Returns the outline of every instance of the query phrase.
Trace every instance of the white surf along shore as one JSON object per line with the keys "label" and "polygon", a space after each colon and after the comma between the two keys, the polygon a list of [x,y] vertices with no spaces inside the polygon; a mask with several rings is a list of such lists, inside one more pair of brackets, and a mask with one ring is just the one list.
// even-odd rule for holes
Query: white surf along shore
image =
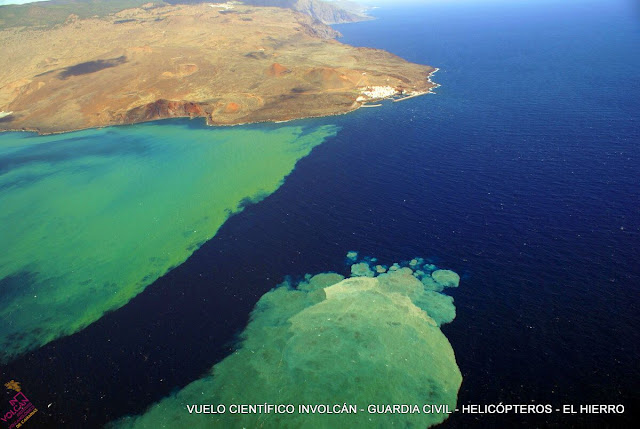
{"label": "white surf along shore", "polygon": [[435,94],[434,89],[435,89],[441,86],[430,79],[434,74],[440,70],[439,68],[435,68],[427,77],[427,81],[435,86],[426,91],[403,91],[390,86],[371,86],[360,89],[360,96],[355,100],[359,103],[362,103],[360,107],[378,107],[382,104],[365,104],[368,103],[390,99],[394,102],[398,102],[406,100],[428,94]]}

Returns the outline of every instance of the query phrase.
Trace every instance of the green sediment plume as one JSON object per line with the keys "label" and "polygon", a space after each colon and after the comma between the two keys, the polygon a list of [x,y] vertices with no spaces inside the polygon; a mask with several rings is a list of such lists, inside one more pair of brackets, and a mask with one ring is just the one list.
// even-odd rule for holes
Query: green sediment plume
{"label": "green sediment plume", "polygon": [[[234,353],[213,367],[207,376],[190,384],[176,394],[150,407],[143,415],[124,418],[111,424],[110,428],[287,428],[424,428],[443,422],[449,416],[443,412],[411,414],[369,414],[369,405],[417,405],[422,412],[425,405],[447,405],[453,412],[462,378],[451,346],[439,327],[443,311],[448,321],[455,312],[451,298],[440,300],[433,294],[446,296],[425,287],[418,277],[431,275],[432,270],[421,262],[409,268],[406,264],[395,264],[396,269],[386,273],[345,278],[332,272],[309,277],[297,284],[288,281],[263,296],[253,310],[249,324],[240,337],[241,343]],[[234,414],[233,409],[239,405],[293,405],[295,413]],[[357,413],[322,414],[300,413],[300,406],[326,406],[333,411],[336,405],[341,411],[345,405],[356,405]],[[223,414],[197,414],[202,404],[225,407]],[[417,276],[414,269],[419,269],[423,273]],[[358,266],[356,272],[364,271]]]}
{"label": "green sediment plume", "polygon": [[72,334],[98,319],[107,311],[121,307],[156,279],[183,262],[203,243],[211,238],[230,215],[241,210],[247,203],[258,201],[277,190],[298,160],[338,130],[334,126],[310,127],[291,126],[276,128],[257,127],[217,129],[193,127],[184,121],[168,124],[149,124],[93,130],[48,136],[20,133],[0,133],[0,335],[0,363],[61,336]]}

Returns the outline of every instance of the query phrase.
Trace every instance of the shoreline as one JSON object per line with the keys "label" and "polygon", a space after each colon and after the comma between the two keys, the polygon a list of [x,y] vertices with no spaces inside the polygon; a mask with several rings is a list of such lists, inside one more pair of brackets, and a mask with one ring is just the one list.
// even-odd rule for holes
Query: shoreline
{"label": "shoreline", "polygon": [[[93,126],[60,131],[44,132],[37,129],[0,129],[0,134],[5,133],[17,133],[21,132],[28,133],[34,133],[40,136],[46,136],[77,132],[82,131],[102,129],[112,127],[133,126],[147,123],[165,121],[173,119],[183,119],[196,120],[200,119],[204,121],[205,126],[213,128],[218,127],[231,127],[270,123],[277,124],[281,124],[308,119],[314,119],[347,115],[363,108],[380,107],[384,105],[367,105],[366,103],[386,100],[391,99],[395,102],[430,94],[436,94],[431,90],[441,86],[433,82],[428,77],[428,81],[436,86],[423,93],[413,95],[399,99],[386,98],[364,102],[355,101],[351,109],[343,112],[338,112],[327,114],[303,116],[289,119],[278,120],[272,119],[251,121],[245,122],[224,124],[216,123],[211,123],[209,117],[201,116],[192,117],[188,116],[175,116],[130,123],[112,124]],[[429,76],[439,70],[435,69]]]}
{"label": "shoreline", "polygon": [[129,123],[98,125],[100,126],[91,126],[67,130],[46,132],[35,128],[7,129],[0,129],[0,133],[10,132],[15,132],[34,133],[40,136],[44,136],[61,134],[112,127],[129,126],[173,119],[187,119],[192,120],[203,119],[206,127],[230,127],[270,123],[279,124],[292,122],[300,120],[321,118],[346,115],[356,111],[362,108],[381,107],[382,105],[377,104],[373,105],[369,104],[391,99],[394,103],[431,94],[436,94],[433,90],[441,86],[441,85],[431,80],[432,76],[441,69],[436,67],[427,76],[427,82],[433,86],[426,91],[406,96],[398,99],[393,96],[382,98],[359,101],[355,100],[350,109],[345,111],[326,114],[303,116],[294,118],[277,120],[273,119],[250,121],[244,122],[223,124],[219,123],[211,123],[210,117],[204,116],[174,116]]}
{"label": "shoreline", "polygon": [[440,68],[436,67],[432,72],[430,72],[427,78],[427,81],[435,86],[431,88],[430,89],[428,93],[434,94],[436,93],[431,90],[441,87],[441,85],[437,83],[432,81],[431,78],[433,75],[439,71],[440,71]]}
{"label": "shoreline", "polygon": [[259,120],[246,122],[225,124],[212,124],[208,117],[202,116],[191,117],[189,116],[178,116],[159,118],[143,121],[131,123],[113,124],[80,128],[62,131],[44,132],[37,129],[0,129],[0,134],[5,133],[32,133],[41,136],[48,136],[92,130],[96,130],[113,127],[135,126],[136,125],[173,120],[185,119],[192,120],[202,120],[205,126],[210,128],[223,127],[232,127],[245,126],[257,124],[269,124],[267,123],[280,124],[303,120],[346,115],[354,112],[362,106],[358,106],[349,111],[323,115],[314,115],[282,120]]}

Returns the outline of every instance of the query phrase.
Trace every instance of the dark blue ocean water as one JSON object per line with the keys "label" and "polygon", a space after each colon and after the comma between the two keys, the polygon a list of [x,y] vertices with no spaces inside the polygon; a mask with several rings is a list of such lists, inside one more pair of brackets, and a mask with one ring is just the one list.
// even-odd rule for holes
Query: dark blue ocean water
{"label": "dark blue ocean water", "polygon": [[48,412],[69,427],[90,427],[143,408],[194,380],[228,353],[235,334],[242,329],[256,300],[286,276],[345,269],[344,256],[351,249],[388,263],[421,255],[464,276],[460,288],[453,292],[459,316],[443,329],[452,344],[464,377],[458,404],[549,404],[554,405],[625,404],[626,415],[452,415],[443,427],[627,427],[640,402],[640,339],[638,318],[640,276],[640,14],[632,0],[586,2],[516,2],[435,3],[377,9],[377,21],[339,26],[346,43],[386,49],[407,59],[439,67],[437,94],[341,117],[304,121],[340,125],[343,131],[302,160],[277,193],[230,219],[216,236],[189,259],[128,304],[77,334],[54,342],[10,365],[7,372],[33,387],[32,394],[55,404]]}

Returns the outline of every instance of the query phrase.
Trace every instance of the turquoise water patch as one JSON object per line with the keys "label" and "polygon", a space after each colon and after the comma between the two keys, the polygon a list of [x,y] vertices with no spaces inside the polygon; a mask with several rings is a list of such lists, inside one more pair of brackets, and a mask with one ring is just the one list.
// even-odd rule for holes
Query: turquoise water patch
{"label": "turquoise water patch", "polygon": [[[143,415],[127,417],[110,424],[110,428],[172,428],[176,427],[265,428],[424,428],[438,424],[447,418],[446,407],[452,412],[455,408],[462,377],[449,342],[439,328],[443,312],[455,315],[452,299],[440,299],[433,296],[446,296],[426,288],[412,269],[425,270],[424,263],[412,267],[403,262],[387,273],[375,274],[369,265],[366,277],[356,274],[349,278],[333,273],[306,276],[302,282],[287,281],[263,296],[256,305],[236,351],[214,367],[207,376],[190,384],[177,393],[152,406]],[[411,406],[412,413],[376,414],[387,405]],[[239,405],[254,406],[254,412],[239,414]],[[353,271],[358,272],[374,260],[364,259]],[[202,404],[208,404],[218,414],[202,413]],[[258,413],[258,406],[281,406]],[[303,407],[319,407],[322,413],[316,414]],[[357,263],[357,256],[351,254],[350,260]]]}
{"label": "turquoise water patch", "polygon": [[60,336],[72,334],[98,319],[107,311],[119,308],[167,271],[183,262],[203,243],[211,238],[230,215],[241,210],[246,204],[260,200],[277,190],[298,161],[326,139],[336,135],[338,128],[331,126],[248,127],[219,129],[193,126],[185,120],[76,132],[62,135],[40,136],[28,133],[0,133],[0,238],[0,361],[6,361],[14,356],[42,345]]}

